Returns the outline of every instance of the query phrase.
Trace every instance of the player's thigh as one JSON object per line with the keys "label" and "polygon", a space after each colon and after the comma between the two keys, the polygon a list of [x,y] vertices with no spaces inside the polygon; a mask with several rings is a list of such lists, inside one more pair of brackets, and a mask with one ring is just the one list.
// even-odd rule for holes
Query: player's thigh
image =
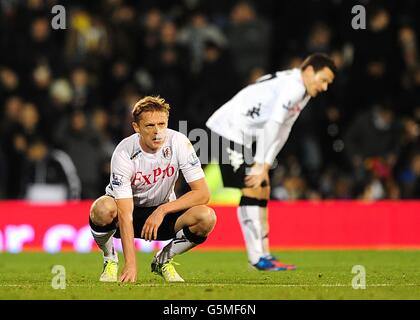
{"label": "player's thigh", "polygon": [[[134,234],[134,237],[141,239],[141,235],[144,225],[146,221],[149,217],[157,208],[157,206],[151,207],[141,207],[135,206],[133,210],[133,218],[132,222]],[[181,212],[176,212],[165,216],[161,224],[158,229],[157,240],[166,240],[171,239],[175,236],[174,229],[175,222],[178,217],[183,213]],[[120,229],[117,225],[117,229],[114,235],[115,238],[121,238]]]}
{"label": "player's thigh", "polygon": [[176,221],[174,228],[176,232],[187,226],[191,226],[195,225],[199,223],[203,223],[214,224],[216,219],[215,213],[213,209],[205,205],[198,205],[200,206],[195,206],[185,211]]}

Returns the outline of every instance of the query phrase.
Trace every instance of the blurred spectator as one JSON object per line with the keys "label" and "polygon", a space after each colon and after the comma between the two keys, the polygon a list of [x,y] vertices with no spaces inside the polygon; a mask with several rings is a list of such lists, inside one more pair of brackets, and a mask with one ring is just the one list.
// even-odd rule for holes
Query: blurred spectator
{"label": "blurred spectator", "polygon": [[55,136],[57,140],[57,144],[63,146],[64,151],[70,156],[75,166],[81,182],[82,190],[81,195],[82,199],[92,199],[100,195],[103,187],[99,185],[100,179],[101,166],[104,154],[98,133],[93,128],[89,126],[86,114],[82,111],[74,111],[69,120],[61,124],[58,131]]}
{"label": "blurred spectator", "polygon": [[[235,85],[237,82],[236,70],[232,67],[232,63],[229,55],[224,49],[214,42],[209,40],[205,42],[202,70],[193,78],[190,97],[190,103],[187,112],[190,128],[206,128],[205,123],[212,113],[234,95],[237,89]],[[224,82],[224,85],[220,86],[221,78]]]}
{"label": "blurred spectator", "polygon": [[68,116],[70,103],[73,99],[73,91],[69,81],[63,78],[59,78],[52,82],[49,88],[49,93],[48,100],[41,105],[45,106],[43,110],[44,122],[49,124],[47,127],[47,132],[49,137],[53,137],[57,126],[62,122],[64,118]]}
{"label": "blurred spectator", "polygon": [[160,32],[163,20],[162,13],[158,8],[153,8],[147,11],[143,19],[141,19],[142,23],[140,27],[141,27],[141,31],[138,42],[141,46],[140,50],[141,54],[141,59],[146,66],[151,69],[156,68],[157,60],[156,62],[156,57],[158,53],[160,41]]}
{"label": "blurred spectator", "polygon": [[98,134],[99,138],[99,142],[102,150],[102,159],[100,159],[100,166],[97,170],[99,171],[100,175],[100,185],[105,186],[109,183],[110,171],[110,160],[112,156],[113,151],[115,150],[116,144],[113,142],[110,131],[109,116],[106,111],[100,108],[94,109],[91,119],[92,125],[94,129]]}
{"label": "blurred spectator", "polygon": [[215,46],[222,48],[226,46],[227,42],[226,38],[220,29],[215,25],[210,24],[206,15],[202,12],[198,11],[191,15],[189,24],[180,32],[179,37],[180,41],[187,44],[189,46],[192,58],[191,61],[191,70],[193,74],[200,72],[205,58],[205,51],[206,43],[211,42],[215,44]]}
{"label": "blurred spectator", "polygon": [[111,101],[115,98],[115,92],[121,92],[125,86],[129,84],[132,80],[133,73],[132,66],[127,60],[121,59],[117,59],[112,61],[106,73],[105,72],[106,81],[103,81],[102,88],[102,94],[106,100]]}
{"label": "blurred spectator", "polygon": [[137,42],[132,40],[137,39],[140,29],[136,20],[137,19],[136,12],[133,7],[122,3],[122,5],[114,7],[110,15],[110,23],[108,29],[103,28],[103,32],[109,32],[108,39],[112,45],[112,48],[107,48],[107,55],[110,54],[115,58],[127,61],[130,64],[134,64],[138,62],[138,55],[141,51],[141,48]]}
{"label": "blurred spectator", "polygon": [[401,170],[403,170],[408,167],[412,157],[420,148],[420,139],[419,141],[420,133],[420,128],[418,122],[412,118],[406,117],[402,119],[403,130],[401,144],[395,168],[395,172],[398,174]]}
{"label": "blurred spectator", "polygon": [[[399,150],[402,140],[402,133],[400,124],[396,118],[394,112],[388,104],[377,104],[368,111],[357,117],[347,130],[344,140],[345,149],[347,156],[350,160],[353,167],[356,182],[362,185],[367,184],[373,186],[377,186],[378,179],[389,179],[396,163]],[[382,197],[379,188],[373,188],[366,192],[376,192],[374,198]]]}
{"label": "blurred spectator", "polygon": [[[23,173],[21,169],[25,160],[26,153],[28,149],[29,144],[36,139],[42,137],[42,133],[39,123],[39,114],[34,104],[26,103],[20,106],[18,102],[14,101],[8,103],[9,109],[8,117],[11,123],[6,129],[4,133],[4,151],[7,156],[6,165],[8,169],[7,185],[8,189],[6,194],[10,198],[18,198],[22,196],[20,183],[23,178]],[[15,119],[15,111],[20,112]]]}
{"label": "blurred spectator", "polygon": [[187,48],[177,40],[177,25],[172,21],[168,20],[162,23],[160,33],[160,41],[157,53],[157,62],[154,68],[150,70],[154,84],[152,93],[160,95],[174,107],[171,110],[171,116],[169,120],[169,128],[178,129],[178,121],[185,118],[185,112],[184,112],[187,89],[185,85],[189,80],[189,62],[190,56]]}
{"label": "blurred spectator", "polygon": [[52,78],[51,69],[47,63],[41,63],[36,65],[32,71],[31,78],[28,87],[28,96],[36,105],[40,107],[40,112],[43,118],[48,111],[48,102],[49,88],[51,84]]}
{"label": "blurred spectator", "polygon": [[402,199],[420,199],[420,150],[412,155],[410,161],[409,165],[402,173],[400,177],[402,184]]}
{"label": "blurred spectator", "polygon": [[308,38],[306,42],[306,48],[307,54],[311,54],[316,52],[329,53],[331,50],[331,44],[332,32],[329,26],[322,22],[318,21],[312,26],[311,31]]}
{"label": "blurred spectator", "polygon": [[400,93],[401,113],[406,115],[415,117],[420,118],[416,115],[420,113],[420,64],[409,71],[405,73],[406,78],[403,78],[403,87]]}
{"label": "blurred spectator", "polygon": [[72,88],[72,99],[71,105],[72,109],[77,110],[82,110],[87,111],[93,107],[97,103],[96,98],[93,86],[91,80],[89,72],[83,67],[77,67],[72,70],[70,76]]}
{"label": "blurred spectator", "polygon": [[[396,58],[398,53],[396,34],[389,10],[384,6],[374,3],[369,8],[368,23],[368,27],[366,31],[357,36],[355,44],[354,73],[354,79],[355,91],[351,90],[356,94],[353,101],[358,101],[359,108],[371,103],[385,92],[389,94],[395,94],[396,87],[398,83],[399,76],[398,71],[399,62]],[[369,84],[369,94],[364,94],[364,84]]]}
{"label": "blurred spectator", "polygon": [[385,104],[378,104],[373,106],[370,110],[358,116],[348,129],[345,138],[345,142],[346,150],[354,166],[356,167],[368,158],[379,157],[387,159],[392,163],[391,158],[395,159],[399,147],[401,142],[401,127],[395,116],[394,112],[391,107]]}
{"label": "blurred spectator", "polygon": [[320,135],[320,147],[323,158],[323,162],[322,167],[326,169],[332,167],[336,167],[342,170],[346,169],[344,150],[344,143],[343,139],[345,124],[343,113],[336,105],[330,105],[323,110],[324,117],[322,118],[320,128],[322,128],[322,135]]}
{"label": "blurred spectator", "polygon": [[404,26],[399,29],[398,34],[398,39],[401,49],[405,72],[409,74],[404,75],[409,78],[405,79],[405,86],[410,86],[410,73],[417,67],[419,67],[419,60],[417,40],[417,35],[413,27],[408,26]]}
{"label": "blurred spectator", "polygon": [[132,122],[132,114],[131,112],[134,105],[141,97],[141,96],[136,87],[131,85],[126,85],[123,89],[121,93],[115,101],[111,107],[111,116],[109,125],[114,142],[117,142],[122,139],[119,137],[126,137],[130,135],[134,132],[131,126],[126,125]]}
{"label": "blurred spectator", "polygon": [[79,64],[83,63],[87,64],[92,68],[96,70],[100,67],[99,61],[108,56],[110,50],[109,45],[110,43],[108,33],[101,19],[93,16],[86,11],[81,9],[75,9],[70,14],[70,21],[69,34],[66,45],[66,58],[69,65]]}
{"label": "blurred spectator", "polygon": [[11,96],[4,102],[4,107],[1,111],[1,120],[0,125],[1,133],[1,137],[5,136],[11,131],[14,126],[18,125],[21,112],[22,111],[23,103],[22,99],[18,96]]}
{"label": "blurred spectator", "polygon": [[22,100],[17,96],[10,96],[6,101],[3,109],[2,110],[0,126],[0,183],[1,181],[0,194],[0,198],[14,198],[18,196],[18,189],[13,178],[13,174],[19,174],[19,162],[13,162],[21,159],[21,153],[15,148],[13,139],[16,133],[16,129],[19,124],[19,119],[23,104]]}
{"label": "blurred spectator", "polygon": [[7,174],[8,170],[7,163],[7,159],[4,153],[2,140],[0,138],[0,144],[1,142],[0,149],[0,199],[7,199],[7,195],[6,194],[8,186],[7,185]]}
{"label": "blurred spectator", "polygon": [[[60,50],[59,45],[55,39],[54,39],[51,31],[50,20],[48,16],[41,16],[37,17],[30,17],[29,19],[30,23],[28,32],[25,36],[18,39],[19,46],[17,49],[17,53],[20,61],[19,66],[19,71],[26,75],[28,80],[30,79],[31,72],[37,65],[42,64],[52,65],[55,70],[60,70],[61,68],[60,62],[58,58],[60,55]],[[26,54],[25,52],[30,52],[30,54]]]}
{"label": "blurred spectator", "polygon": [[353,191],[353,181],[351,176],[341,173],[341,174],[336,170],[332,169],[325,172],[327,173],[323,176],[322,181],[320,185],[320,190],[324,198],[331,199],[335,199],[348,200],[354,198]]}
{"label": "blurred spectator", "polygon": [[18,91],[19,87],[19,77],[17,73],[11,69],[6,67],[0,67],[0,101],[3,102],[8,97],[12,95],[16,95],[20,93]]}
{"label": "blurred spectator", "polygon": [[307,182],[302,174],[303,172],[297,157],[292,153],[285,152],[279,156],[281,156],[280,165],[273,164],[274,169],[271,176],[272,185],[271,196],[272,199],[283,200],[291,200],[318,199],[322,196],[308,186]]}
{"label": "blurred spectator", "polygon": [[53,150],[49,148],[45,141],[40,139],[34,141],[28,146],[27,153],[27,159],[22,167],[23,177],[21,184],[22,189],[21,193],[25,199],[36,201],[55,201],[76,200],[80,199],[81,186],[80,181],[73,163],[68,155],[64,152],[60,150]]}
{"label": "blurred spectator", "polygon": [[260,67],[267,69],[269,62],[270,29],[268,24],[265,19],[259,17],[254,6],[250,2],[244,1],[239,1],[233,8],[231,12],[229,25],[227,31],[227,35],[230,49],[236,70],[243,81],[247,78],[252,69],[256,67]]}

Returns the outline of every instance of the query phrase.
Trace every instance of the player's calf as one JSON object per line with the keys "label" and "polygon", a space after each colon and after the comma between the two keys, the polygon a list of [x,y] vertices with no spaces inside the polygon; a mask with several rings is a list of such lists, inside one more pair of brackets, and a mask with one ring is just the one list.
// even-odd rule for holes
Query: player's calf
{"label": "player's calf", "polygon": [[107,282],[117,282],[118,264],[118,256],[113,245],[113,240],[112,236],[116,233],[116,227],[117,207],[114,199],[108,196],[102,196],[93,203],[90,210],[89,223],[91,228],[91,232],[96,243],[103,253],[104,264],[103,271],[100,277],[100,281]]}
{"label": "player's calf", "polygon": [[203,206],[197,206],[192,208],[179,218],[174,228],[181,226],[183,223],[187,223],[183,228],[176,232],[174,239],[162,249],[156,253],[151,264],[151,271],[161,276],[168,282],[184,282],[184,281],[175,270],[173,261],[172,260],[175,255],[183,253],[202,243],[206,240],[208,235],[214,228],[216,221],[216,216],[214,210],[206,206],[202,205]]}

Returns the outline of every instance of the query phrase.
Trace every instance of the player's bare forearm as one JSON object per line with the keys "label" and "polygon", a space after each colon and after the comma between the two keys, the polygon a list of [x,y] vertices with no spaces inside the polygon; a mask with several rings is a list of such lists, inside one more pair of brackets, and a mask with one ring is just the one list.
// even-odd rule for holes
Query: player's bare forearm
{"label": "player's bare forearm", "polygon": [[207,204],[210,199],[210,192],[205,178],[203,178],[189,183],[191,190],[183,195],[181,197],[174,201],[166,203],[160,206],[166,215],[170,213],[176,212],[190,208],[194,206],[203,205]]}
{"label": "player's bare forearm", "polygon": [[255,162],[251,168],[250,167],[249,172],[246,172],[247,177],[248,176],[253,175],[260,175],[268,173],[271,167],[271,165],[267,163],[263,163]]}
{"label": "player's bare forearm", "polygon": [[136,264],[135,252],[134,241],[134,231],[132,222],[133,220],[133,199],[121,199],[116,201],[118,209],[118,218],[120,231],[124,257],[126,265],[130,265],[135,266]]}
{"label": "player's bare forearm", "polygon": [[268,173],[269,169],[270,171],[271,165],[272,164],[264,163],[262,164],[257,164],[261,166],[264,173]]}
{"label": "player's bare forearm", "polygon": [[177,200],[160,205],[147,219],[144,224],[141,233],[141,238],[151,241],[157,239],[158,229],[166,215],[200,205],[207,204],[210,197],[210,193],[206,182],[204,178],[189,183],[191,190],[182,196]]}

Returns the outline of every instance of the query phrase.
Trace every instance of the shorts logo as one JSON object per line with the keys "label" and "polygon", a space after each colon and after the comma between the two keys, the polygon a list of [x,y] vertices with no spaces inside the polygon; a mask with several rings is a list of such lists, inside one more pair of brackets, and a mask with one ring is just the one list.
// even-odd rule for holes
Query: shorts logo
{"label": "shorts logo", "polygon": [[168,147],[163,148],[162,153],[163,157],[168,160],[170,160],[172,156],[172,148],[170,146],[166,146]]}
{"label": "shorts logo", "polygon": [[244,162],[243,154],[234,150],[230,149],[231,148],[226,148],[226,150],[229,156],[229,161],[233,168],[233,169],[235,173]]}
{"label": "shorts logo", "polygon": [[121,175],[117,175],[119,174],[112,173],[112,179],[111,184],[114,186],[121,186],[122,184],[122,180],[123,176]]}

